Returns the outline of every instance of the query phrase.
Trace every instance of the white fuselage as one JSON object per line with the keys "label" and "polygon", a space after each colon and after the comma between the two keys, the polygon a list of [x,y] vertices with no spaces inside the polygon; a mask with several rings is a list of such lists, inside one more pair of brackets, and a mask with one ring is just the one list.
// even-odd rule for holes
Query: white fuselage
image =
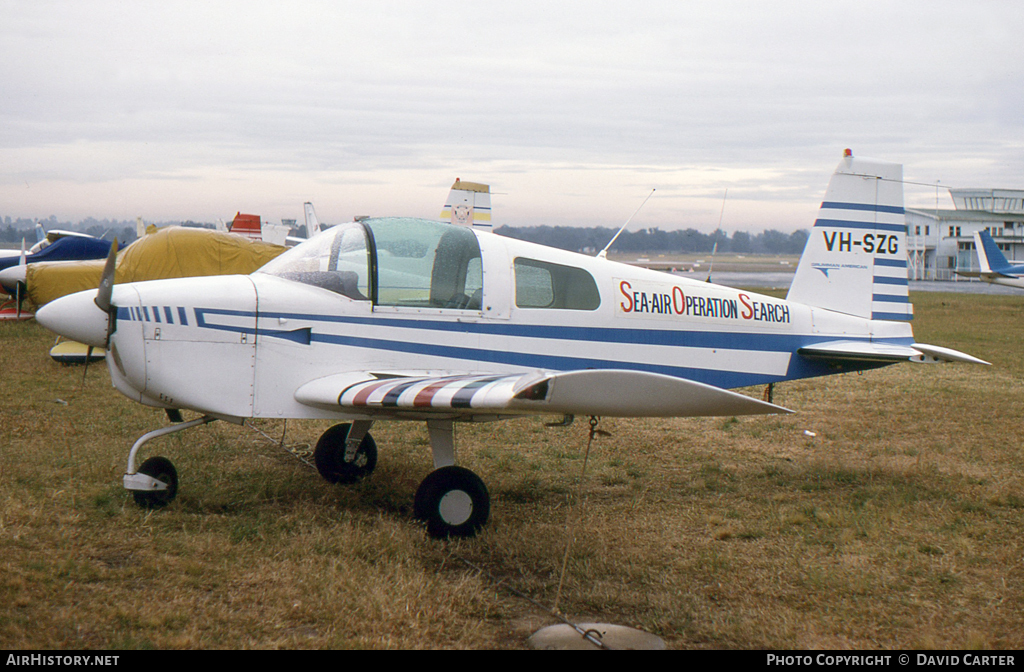
{"label": "white fuselage", "polygon": [[[314,408],[296,401],[295,389],[319,378],[348,371],[399,375],[405,372],[510,373],[534,370],[623,369],[650,371],[730,388],[826,374],[825,367],[794,353],[803,344],[834,338],[893,343],[912,343],[910,324],[867,320],[757,294],[545,247],[477,231],[480,246],[483,286],[479,309],[384,306],[268,274],[154,281],[115,286],[113,298],[119,312],[109,365],[115,386],[127,396],[151,405],[191,409],[225,417],[340,417],[352,414]],[[580,269],[592,276],[600,296],[595,309],[520,307],[515,284],[515,262],[522,259]]]}

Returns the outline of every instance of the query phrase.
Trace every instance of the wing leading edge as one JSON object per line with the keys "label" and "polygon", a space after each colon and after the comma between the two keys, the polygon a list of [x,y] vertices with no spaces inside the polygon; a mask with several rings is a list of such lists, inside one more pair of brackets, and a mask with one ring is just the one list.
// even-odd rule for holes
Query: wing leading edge
{"label": "wing leading edge", "polygon": [[304,404],[326,409],[395,416],[419,417],[437,414],[460,415],[503,415],[566,414],[617,417],[683,417],[791,413],[788,409],[724,389],[693,381],[640,371],[589,369],[565,372],[536,371],[523,374],[495,374],[415,375],[408,372],[401,376],[363,373],[328,376],[303,385],[295,393],[296,400]]}

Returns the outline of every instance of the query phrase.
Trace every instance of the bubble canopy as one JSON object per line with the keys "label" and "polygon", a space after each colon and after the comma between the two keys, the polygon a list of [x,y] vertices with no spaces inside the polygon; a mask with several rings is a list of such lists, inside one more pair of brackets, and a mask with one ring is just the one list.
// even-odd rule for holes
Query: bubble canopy
{"label": "bubble canopy", "polygon": [[471,229],[430,220],[411,218],[378,218],[347,223],[330,228],[276,258],[257,271],[333,291],[354,300],[371,301],[378,305],[480,310],[482,287],[481,253],[476,236]]}

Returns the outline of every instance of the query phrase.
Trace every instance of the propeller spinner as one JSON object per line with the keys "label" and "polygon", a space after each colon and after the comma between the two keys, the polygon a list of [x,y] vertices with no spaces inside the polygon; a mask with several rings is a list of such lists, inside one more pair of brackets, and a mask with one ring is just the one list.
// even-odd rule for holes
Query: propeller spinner
{"label": "propeller spinner", "polygon": [[117,244],[116,239],[111,247],[101,278],[97,292],[85,291],[61,297],[42,306],[36,313],[36,320],[46,328],[69,339],[94,347],[107,348],[111,336],[116,328],[116,307],[112,302],[112,295],[116,262]]}

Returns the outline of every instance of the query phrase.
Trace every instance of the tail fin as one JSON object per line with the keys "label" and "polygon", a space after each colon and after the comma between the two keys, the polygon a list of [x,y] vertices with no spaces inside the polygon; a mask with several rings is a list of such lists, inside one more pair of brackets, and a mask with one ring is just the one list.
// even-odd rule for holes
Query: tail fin
{"label": "tail fin", "polygon": [[36,240],[37,243],[42,242],[46,237],[46,232],[44,228],[41,223],[37,221],[35,226]]}
{"label": "tail fin", "polygon": [[913,307],[909,300],[905,218],[903,202],[902,165],[855,157],[847,149],[828,186],[818,217],[810,234],[787,297],[791,301],[875,320],[910,321],[913,316]]}
{"label": "tail fin", "polygon": [[439,218],[457,225],[480,227],[488,230],[492,228],[489,185],[462,181],[456,178]]}
{"label": "tail fin", "polygon": [[988,231],[982,230],[974,232],[975,243],[980,265],[980,270],[983,275],[1005,273],[1011,266]]}
{"label": "tail fin", "polygon": [[305,224],[307,232],[306,235],[311,238],[322,230],[321,224],[319,222],[311,202],[305,202],[304,206]]}
{"label": "tail fin", "polygon": [[261,220],[259,215],[245,214],[238,212],[232,221],[229,230],[230,233],[237,234],[253,240],[262,240],[262,229]]}

